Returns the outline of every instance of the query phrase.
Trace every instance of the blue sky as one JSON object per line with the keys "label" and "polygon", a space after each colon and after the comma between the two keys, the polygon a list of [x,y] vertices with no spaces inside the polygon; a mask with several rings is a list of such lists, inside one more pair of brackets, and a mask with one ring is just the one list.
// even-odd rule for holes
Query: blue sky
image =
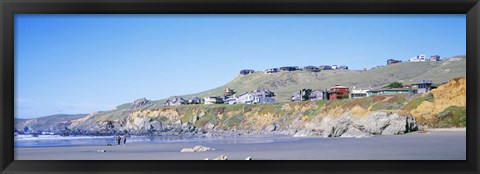
{"label": "blue sky", "polygon": [[361,69],[385,64],[388,58],[404,60],[421,53],[429,55],[436,54],[446,57],[466,54],[466,26],[465,15],[29,15],[15,15],[15,116],[19,118],[29,118],[64,113],[70,114],[85,113],[111,109],[118,105],[143,97],[154,100],[162,99],[174,95],[180,95],[200,92],[225,84],[236,76],[241,69],[263,70],[267,68],[290,65],[298,66],[331,64],[348,65],[350,69]]}

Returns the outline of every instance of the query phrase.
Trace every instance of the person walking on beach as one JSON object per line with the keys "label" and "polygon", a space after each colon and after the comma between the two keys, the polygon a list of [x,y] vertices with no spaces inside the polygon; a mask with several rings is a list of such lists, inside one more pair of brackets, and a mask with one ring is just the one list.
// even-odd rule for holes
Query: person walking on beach
{"label": "person walking on beach", "polygon": [[119,135],[116,137],[117,145],[119,146],[120,145],[121,137]]}
{"label": "person walking on beach", "polygon": [[123,137],[124,147],[126,145],[127,135],[124,135]]}

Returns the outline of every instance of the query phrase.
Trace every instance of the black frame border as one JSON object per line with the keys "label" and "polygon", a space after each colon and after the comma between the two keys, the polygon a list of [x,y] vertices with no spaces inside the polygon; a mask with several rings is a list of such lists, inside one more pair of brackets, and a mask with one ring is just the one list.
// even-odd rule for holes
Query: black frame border
{"label": "black frame border", "polygon": [[[0,173],[7,173],[176,173],[240,173],[244,172],[267,173],[333,173],[463,173],[479,173],[478,161],[479,151],[478,137],[479,115],[479,73],[480,9],[479,0],[332,0],[261,0],[257,1],[223,0],[99,0],[5,0],[0,2],[1,16],[0,27],[1,31],[0,60],[0,96],[1,100],[0,111]],[[467,161],[459,161],[342,161],[249,161],[219,161],[215,162],[201,161],[14,161],[13,131],[14,117],[14,18],[14,14],[466,14],[467,28],[467,127]]]}

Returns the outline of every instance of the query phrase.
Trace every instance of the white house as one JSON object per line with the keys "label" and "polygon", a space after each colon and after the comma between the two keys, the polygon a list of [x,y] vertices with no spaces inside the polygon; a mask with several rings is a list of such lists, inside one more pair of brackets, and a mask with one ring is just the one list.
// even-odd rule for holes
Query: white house
{"label": "white house", "polygon": [[246,92],[239,95],[234,98],[228,99],[227,100],[229,104],[260,104],[271,103],[276,101],[274,97],[267,96],[263,95],[257,95],[254,93],[250,93]]}
{"label": "white house", "polygon": [[254,98],[254,96],[250,93],[246,92],[241,94],[237,97],[237,103],[242,104],[253,104]]}
{"label": "white house", "polygon": [[431,55],[430,57],[430,61],[440,61],[440,56],[438,55]]}
{"label": "white house", "polygon": [[363,89],[355,89],[355,86],[353,90],[352,88],[351,97],[351,98],[355,99],[356,98],[363,98],[368,96],[368,92],[371,90]]}
{"label": "white house", "polygon": [[425,54],[420,54],[415,57],[409,59],[409,61],[414,62],[424,62],[428,60],[429,59],[427,59]]}
{"label": "white house", "polygon": [[204,104],[223,104],[223,99],[219,97],[205,97],[204,100]]}
{"label": "white house", "polygon": [[253,103],[255,104],[259,104],[272,103],[276,101],[275,98],[271,97],[255,96],[254,99]]}

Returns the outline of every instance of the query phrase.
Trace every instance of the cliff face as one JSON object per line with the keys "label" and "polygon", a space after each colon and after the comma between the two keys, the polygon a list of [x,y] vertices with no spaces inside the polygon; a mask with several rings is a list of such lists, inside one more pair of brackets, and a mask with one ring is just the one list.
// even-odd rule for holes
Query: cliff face
{"label": "cliff face", "polygon": [[327,137],[363,137],[375,135],[391,135],[404,133],[417,130],[416,122],[410,114],[405,112],[379,111],[369,111],[355,106],[351,108],[347,104],[353,101],[340,101],[334,102],[313,101],[309,102],[285,103],[277,103],[258,105],[197,105],[169,107],[147,110],[139,110],[128,113],[122,118],[109,120],[92,115],[76,120],[68,127],[72,134],[85,134],[106,135],[127,133],[138,135],[150,134],[155,135],[185,135],[204,134],[208,135],[227,134],[253,134],[274,133],[289,134],[297,136],[306,136],[315,135]]}
{"label": "cliff face", "polygon": [[65,126],[56,133],[88,135],[109,135],[126,133],[136,135],[203,135],[207,136],[245,134],[288,134],[298,136],[307,136],[314,135],[328,137],[366,137],[376,135],[392,135],[405,133],[418,130],[425,126],[430,127],[460,127],[465,126],[466,84],[466,79],[460,78],[451,81],[423,95],[407,95],[403,94],[384,96],[374,96],[358,99],[330,101],[284,102],[254,105],[196,105],[174,106],[151,109],[147,106],[152,105],[147,99],[142,102],[135,102],[131,105],[123,105],[112,111],[93,113],[84,117],[61,122]]}
{"label": "cliff face", "polygon": [[432,127],[462,127],[466,126],[466,78],[457,78],[450,81],[446,84],[440,86],[436,89],[434,89],[429,93],[423,95],[424,98],[429,96],[433,99],[421,102],[418,107],[410,111],[413,116],[422,123],[428,125]]}

